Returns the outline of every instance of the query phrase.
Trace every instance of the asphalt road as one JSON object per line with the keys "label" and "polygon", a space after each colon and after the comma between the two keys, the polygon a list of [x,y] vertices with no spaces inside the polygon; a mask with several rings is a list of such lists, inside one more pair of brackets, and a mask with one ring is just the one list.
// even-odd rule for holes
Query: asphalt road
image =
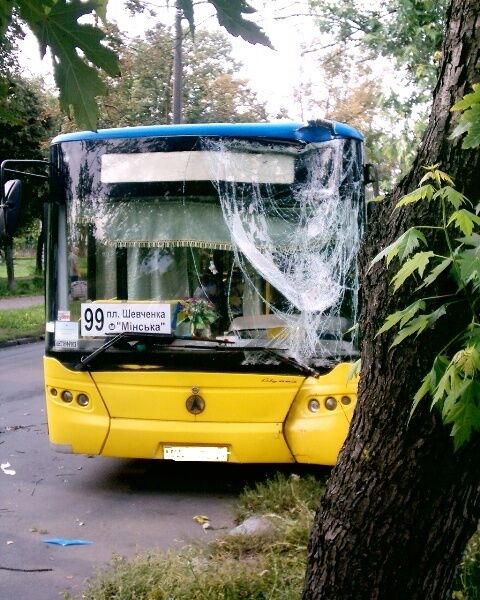
{"label": "asphalt road", "polygon": [[[126,556],[153,549],[165,549],[217,534],[233,526],[232,506],[237,493],[246,483],[253,484],[256,479],[263,478],[268,468],[227,465],[210,465],[153,461],[136,461],[57,454],[50,449],[46,429],[41,360],[44,344],[36,343],[0,349],[0,462],[4,466],[0,471],[0,595],[2,600],[57,600],[65,590],[79,597],[86,578],[92,576],[96,568],[107,563],[114,553]],[[82,539],[93,543],[64,547],[47,544],[41,541],[48,538]],[[191,519],[196,514],[208,515],[215,530],[206,532]]]}

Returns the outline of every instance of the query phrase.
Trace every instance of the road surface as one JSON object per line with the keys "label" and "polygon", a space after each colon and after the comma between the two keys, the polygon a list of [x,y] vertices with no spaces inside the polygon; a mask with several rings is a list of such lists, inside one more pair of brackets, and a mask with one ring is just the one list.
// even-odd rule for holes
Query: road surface
{"label": "road surface", "polygon": [[[233,526],[232,507],[236,495],[246,482],[252,484],[255,478],[264,476],[265,472],[251,467],[125,460],[57,454],[50,449],[46,430],[41,363],[43,344],[37,343],[0,349],[0,462],[3,466],[0,472],[0,597],[6,600],[15,599],[56,600],[65,590],[79,597],[86,578],[93,575],[96,568],[108,563],[113,553],[128,556],[151,549],[164,549],[220,533],[206,532],[191,518],[197,514],[208,515],[214,528],[229,528]],[[80,539],[93,542],[89,545],[60,547],[43,543],[48,538]]]}

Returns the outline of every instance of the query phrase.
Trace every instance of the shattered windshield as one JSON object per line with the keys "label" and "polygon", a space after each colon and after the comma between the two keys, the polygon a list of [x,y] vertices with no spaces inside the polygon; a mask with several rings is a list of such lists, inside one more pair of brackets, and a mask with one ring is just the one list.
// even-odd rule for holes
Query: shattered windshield
{"label": "shattered windshield", "polygon": [[[356,318],[358,278],[356,260],[361,234],[362,213],[361,144],[355,140],[339,139],[313,144],[299,145],[254,141],[189,138],[147,138],[140,139],[69,142],[59,146],[58,161],[66,192],[65,203],[60,202],[55,217],[58,234],[56,267],[50,270],[50,287],[55,289],[52,307],[55,334],[52,347],[57,350],[95,351],[111,336],[121,333],[166,336],[170,347],[201,348],[213,343],[228,343],[228,348],[267,348],[277,350],[305,365],[325,364],[355,354],[352,334],[348,332]],[[248,361],[265,361],[268,354],[251,352]]]}

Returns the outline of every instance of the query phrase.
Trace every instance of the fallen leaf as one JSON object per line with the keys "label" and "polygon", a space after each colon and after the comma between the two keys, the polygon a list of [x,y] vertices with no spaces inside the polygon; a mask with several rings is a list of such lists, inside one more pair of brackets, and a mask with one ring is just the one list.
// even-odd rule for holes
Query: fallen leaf
{"label": "fallen leaf", "polygon": [[197,515],[192,518],[192,520],[193,520],[199,524],[202,524],[210,521],[209,517],[204,515]]}

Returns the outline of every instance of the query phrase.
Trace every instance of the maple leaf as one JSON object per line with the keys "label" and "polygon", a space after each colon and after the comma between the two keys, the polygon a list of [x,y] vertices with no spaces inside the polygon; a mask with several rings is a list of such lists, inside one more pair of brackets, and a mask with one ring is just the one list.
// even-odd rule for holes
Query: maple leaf
{"label": "maple leaf", "polygon": [[104,19],[105,14],[106,0],[89,0],[85,2],[78,0],[18,0],[18,8],[21,16],[28,24],[39,41],[42,58],[48,47],[52,53],[55,80],[60,92],[60,106],[68,114],[73,113],[78,124],[92,130],[96,129],[98,114],[95,98],[105,93],[106,88],[96,69],[101,69],[110,76],[119,76],[118,56],[112,50],[103,44],[105,33],[93,25],[77,22],[81,17],[95,12]]}

